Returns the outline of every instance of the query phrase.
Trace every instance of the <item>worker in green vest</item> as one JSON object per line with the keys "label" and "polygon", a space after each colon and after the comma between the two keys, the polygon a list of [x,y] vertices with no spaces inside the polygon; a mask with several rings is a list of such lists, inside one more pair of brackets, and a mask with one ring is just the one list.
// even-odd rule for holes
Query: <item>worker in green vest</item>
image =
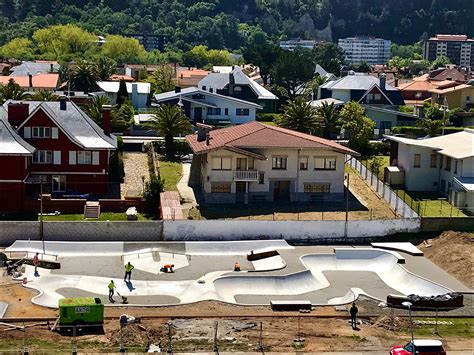
{"label": "worker in green vest", "polygon": [[126,265],[125,263],[125,274],[124,279],[125,283],[128,275],[128,282],[130,282],[131,274],[131,273],[134,268],[134,267],[129,261]]}
{"label": "worker in green vest", "polygon": [[111,303],[115,303],[115,301],[113,299],[114,291],[116,287],[113,280],[112,279],[108,285],[109,293],[109,300]]}

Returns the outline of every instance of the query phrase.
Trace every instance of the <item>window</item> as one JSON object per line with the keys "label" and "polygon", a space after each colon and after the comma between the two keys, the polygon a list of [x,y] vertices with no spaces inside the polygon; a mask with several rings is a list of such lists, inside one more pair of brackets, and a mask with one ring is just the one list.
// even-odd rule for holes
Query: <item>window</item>
{"label": "window", "polygon": [[330,183],[304,183],[304,192],[307,193],[329,193],[330,191]]}
{"label": "window", "polygon": [[377,93],[378,94],[374,94],[374,99],[378,101],[381,100],[381,94]]}
{"label": "window", "polygon": [[447,172],[451,171],[451,165],[452,159],[450,157],[446,157],[446,164],[445,171],[449,171]]}
{"label": "window", "polygon": [[302,170],[308,170],[308,157],[300,157],[299,162],[299,169]]}
{"label": "window", "polygon": [[202,87],[202,90],[206,90],[206,86],[204,84]]}
{"label": "window", "polygon": [[92,152],[88,151],[78,151],[77,154],[77,164],[85,165],[89,165],[92,164]]}
{"label": "window", "polygon": [[249,109],[241,108],[237,108],[236,111],[236,115],[239,116],[249,116]]}
{"label": "window", "polygon": [[234,86],[234,92],[236,93],[240,93],[242,90],[243,89],[239,86]]}
{"label": "window", "polygon": [[212,157],[212,170],[231,170],[231,158],[229,157]]}
{"label": "window", "polygon": [[50,138],[51,136],[51,128],[49,127],[32,127],[32,137],[35,138]]}
{"label": "window", "polygon": [[212,183],[211,184],[211,193],[231,193],[231,184],[233,183],[227,182],[214,182]]}
{"label": "window", "polygon": [[421,155],[419,154],[414,154],[414,168],[420,168],[421,164]]}
{"label": "window", "polygon": [[66,178],[64,175],[61,175],[57,176],[52,176],[52,191],[55,192],[62,192],[66,191]]}
{"label": "window", "polygon": [[431,154],[430,159],[430,168],[436,168],[437,166],[437,154]]}
{"label": "window", "polygon": [[468,102],[469,104],[470,100],[470,96],[466,96],[466,102]]}
{"label": "window", "polygon": [[236,158],[236,170],[247,170],[247,159],[245,158]]}
{"label": "window", "polygon": [[227,116],[229,113],[229,109],[227,108],[224,109],[224,114]]}
{"label": "window", "polygon": [[457,174],[458,166],[458,162],[456,159],[454,162],[454,174]]}
{"label": "window", "polygon": [[287,168],[287,157],[277,156],[273,157],[272,158],[272,169],[275,170],[286,170]]}
{"label": "window", "polygon": [[316,157],[315,160],[315,166],[314,170],[336,170],[336,158],[322,157]]}
{"label": "window", "polygon": [[265,172],[262,171],[258,173],[258,178],[259,184],[264,184],[265,182]]}
{"label": "window", "polygon": [[34,152],[33,157],[33,163],[44,164],[51,164],[52,162],[52,158],[53,154],[52,151],[44,151],[38,150]]}
{"label": "window", "polygon": [[207,114],[210,115],[221,115],[221,108],[208,108],[207,110]]}
{"label": "window", "polygon": [[38,183],[36,184],[43,183],[47,183],[47,179],[48,180],[46,175],[34,175],[33,178],[33,183]]}

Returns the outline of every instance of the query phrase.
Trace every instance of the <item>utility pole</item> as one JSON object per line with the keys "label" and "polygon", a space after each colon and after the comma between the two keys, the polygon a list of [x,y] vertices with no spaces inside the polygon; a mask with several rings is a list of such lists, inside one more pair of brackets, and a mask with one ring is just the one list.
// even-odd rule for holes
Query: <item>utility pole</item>
{"label": "utility pole", "polygon": [[218,321],[215,322],[214,340],[214,344],[213,349],[215,353],[215,354],[219,354],[218,347],[218,343],[217,345],[218,339]]}
{"label": "utility pole", "polygon": [[346,196],[346,203],[345,220],[344,237],[347,238],[348,232],[348,218],[349,200],[349,195],[350,173],[348,173],[347,176]]}
{"label": "utility pole", "polygon": [[43,256],[43,260],[45,256],[45,250],[44,233],[43,214],[43,182],[40,176],[40,238],[42,242]]}

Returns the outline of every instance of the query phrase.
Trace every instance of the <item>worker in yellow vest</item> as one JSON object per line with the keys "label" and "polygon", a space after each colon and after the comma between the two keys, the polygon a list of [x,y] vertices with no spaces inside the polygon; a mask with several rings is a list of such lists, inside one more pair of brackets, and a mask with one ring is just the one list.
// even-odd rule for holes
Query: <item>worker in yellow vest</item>
{"label": "worker in yellow vest", "polygon": [[111,303],[115,303],[115,301],[113,299],[114,291],[116,287],[113,280],[112,279],[108,285],[109,295],[109,300]]}
{"label": "worker in yellow vest", "polygon": [[125,274],[124,279],[125,283],[128,275],[128,282],[130,282],[131,274],[131,273],[134,268],[134,267],[129,261],[126,265],[125,263]]}

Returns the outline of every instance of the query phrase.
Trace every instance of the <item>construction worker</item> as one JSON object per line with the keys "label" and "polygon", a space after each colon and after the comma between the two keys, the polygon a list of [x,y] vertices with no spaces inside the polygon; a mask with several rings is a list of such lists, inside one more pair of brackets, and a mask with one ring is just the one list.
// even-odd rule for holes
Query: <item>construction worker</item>
{"label": "construction worker", "polygon": [[34,257],[33,259],[34,271],[35,276],[38,276],[38,272],[37,270],[39,263],[39,253],[37,252]]}
{"label": "construction worker", "polygon": [[234,267],[234,271],[241,271],[241,267],[239,262],[235,262]]}
{"label": "construction worker", "polygon": [[125,274],[124,279],[125,283],[128,275],[128,282],[130,282],[131,274],[131,273],[134,268],[134,267],[129,261],[124,267],[125,269]]}
{"label": "construction worker", "polygon": [[351,325],[352,329],[356,329],[357,327],[357,320],[356,318],[358,313],[358,309],[354,301],[352,304],[352,306],[350,309],[351,321]]}
{"label": "construction worker", "polygon": [[114,291],[116,287],[113,280],[112,279],[108,285],[109,293],[109,300],[111,303],[115,303],[114,298],[113,300]]}
{"label": "construction worker", "polygon": [[174,264],[166,264],[162,267],[164,268],[164,272],[167,273],[172,273],[174,272],[173,267],[174,269]]}

